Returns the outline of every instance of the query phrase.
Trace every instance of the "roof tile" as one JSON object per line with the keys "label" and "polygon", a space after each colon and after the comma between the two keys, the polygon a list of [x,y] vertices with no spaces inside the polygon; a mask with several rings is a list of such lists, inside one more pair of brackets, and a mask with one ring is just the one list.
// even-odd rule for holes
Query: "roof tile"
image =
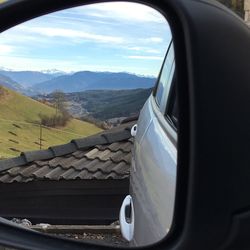
{"label": "roof tile", "polygon": [[48,179],[55,180],[59,180],[61,176],[65,171],[65,170],[60,167],[55,167],[57,168],[51,169],[52,170],[48,172],[44,177]]}
{"label": "roof tile", "polygon": [[[103,177],[104,177],[102,172],[100,171],[95,171],[97,172],[93,173],[92,178],[95,179],[103,179]],[[105,179],[106,179],[106,178],[105,177]]]}
{"label": "roof tile", "polygon": [[8,174],[4,174],[6,175],[2,175],[0,178],[0,182],[9,183],[10,183],[13,178],[13,177]]}
{"label": "roof tile", "polygon": [[72,157],[57,157],[47,162],[47,166],[48,165],[51,167],[56,167],[60,166],[65,169],[67,169],[72,166],[72,163],[76,161],[75,157],[71,156]]}
{"label": "roof tile", "polygon": [[91,173],[95,172],[95,166],[96,166],[101,162],[97,159],[93,159],[95,160],[88,161],[83,165],[82,166],[81,170],[85,169],[89,172],[93,172]]}
{"label": "roof tile", "polygon": [[131,150],[132,143],[128,141],[129,142],[124,143],[118,142],[119,143],[114,143],[108,146],[108,147],[111,151],[115,151],[122,150],[124,152],[125,152],[129,153]]}
{"label": "roof tile", "polygon": [[8,170],[7,169],[7,173],[11,176],[15,176],[19,174],[22,169],[21,167],[16,167],[12,168]]}
{"label": "roof tile", "polygon": [[86,157],[89,159],[95,159],[95,157],[99,152],[100,151],[96,148],[95,148],[91,150],[85,154],[85,158]]}
{"label": "roof tile", "polygon": [[21,157],[16,157],[14,158],[3,160],[0,161],[0,171],[3,171],[11,168],[17,166],[24,165],[26,162],[25,158]]}
{"label": "roof tile", "polygon": [[115,132],[113,133],[109,133],[103,134],[103,137],[105,137],[108,143],[112,143],[115,142],[129,139],[131,136],[131,135],[130,131],[129,131],[125,129],[124,130]]}
{"label": "roof tile", "polygon": [[121,141],[123,142],[116,142],[111,144],[99,145],[94,146],[100,150],[101,151],[105,151],[103,150],[109,149],[114,152],[119,151],[117,150],[122,150],[124,152],[128,152],[128,154],[131,150],[131,147],[133,143],[133,141],[127,140],[127,142]]}
{"label": "roof tile", "polygon": [[22,176],[18,175],[11,179],[11,182],[21,182],[23,178]]}
{"label": "roof tile", "polygon": [[98,144],[105,144],[109,142],[104,138],[105,137],[98,135],[100,136],[95,135],[93,136],[92,136],[80,139],[76,139],[72,140],[72,143],[74,143],[78,149],[87,149],[94,146]]}
{"label": "roof tile", "polygon": [[61,178],[64,179],[74,179],[74,177],[79,173],[73,168],[69,168],[69,169],[62,174],[61,173]]}
{"label": "roof tile", "polygon": [[113,167],[112,172],[114,172],[121,175],[124,174],[129,174],[129,165],[124,162],[119,162],[121,163],[117,164]]}
{"label": "roof tile", "polygon": [[123,155],[125,154],[121,151],[118,151],[114,153],[110,158],[113,162],[118,163],[122,160],[123,161],[128,162],[126,163],[131,163],[127,161],[128,160],[123,157],[128,154]]}
{"label": "roof tile", "polygon": [[[94,155],[92,155],[92,159],[98,158],[98,159],[102,161],[106,161],[110,159],[110,158],[113,153],[114,152],[112,152],[108,149],[109,150],[101,151],[97,151],[99,152]],[[91,160],[91,157],[87,157],[90,158]]]}
{"label": "roof tile", "polygon": [[56,156],[60,156],[72,153],[76,151],[76,149],[77,149],[75,144],[73,143],[67,143],[67,144],[55,146],[50,147],[50,148],[53,152],[55,157]]}
{"label": "roof tile", "polygon": [[22,153],[20,157],[13,158],[8,160],[0,161],[0,182],[4,183],[21,182],[26,182],[33,181],[37,179],[41,180],[45,179],[54,181],[62,179],[66,180],[83,179],[81,180],[96,179],[104,180],[107,179],[123,179],[129,177],[131,151],[133,144],[130,133],[130,126],[124,125],[120,127],[117,127],[107,132],[107,131],[85,138],[73,140],[68,144],[50,147],[48,150],[44,150]]}
{"label": "roof tile", "polygon": [[75,179],[92,179],[93,174],[88,171],[85,169],[82,170],[82,171],[78,173],[75,177]]}
{"label": "roof tile", "polygon": [[122,178],[118,178],[117,174],[114,172],[112,172],[108,175],[107,175],[106,179],[124,179],[121,177]]}
{"label": "roof tile", "polygon": [[50,167],[47,165],[44,166],[40,168],[36,171],[32,173],[32,176],[39,178],[43,178],[50,170]]}
{"label": "roof tile", "polygon": [[79,150],[77,151],[73,153],[72,152],[72,156],[73,156],[78,159],[81,159],[83,156],[84,158],[84,156],[86,152],[84,151]]}
{"label": "roof tile", "polygon": [[49,149],[45,150],[41,150],[25,152],[21,153],[21,156],[25,156],[24,157],[27,163],[32,162],[37,160],[41,160],[53,158],[54,157],[53,152]]}
{"label": "roof tile", "polygon": [[[27,167],[19,167],[20,171],[19,169],[20,172],[18,173],[23,177],[28,177],[34,172],[40,169],[40,166],[35,164],[33,164]],[[10,172],[10,171],[11,170],[7,171]]]}
{"label": "roof tile", "polygon": [[71,168],[72,166],[75,170],[79,170],[79,171],[83,169],[86,164],[88,164],[88,162],[89,162],[87,158],[84,157],[84,158],[77,160],[76,159],[73,163],[72,161]]}

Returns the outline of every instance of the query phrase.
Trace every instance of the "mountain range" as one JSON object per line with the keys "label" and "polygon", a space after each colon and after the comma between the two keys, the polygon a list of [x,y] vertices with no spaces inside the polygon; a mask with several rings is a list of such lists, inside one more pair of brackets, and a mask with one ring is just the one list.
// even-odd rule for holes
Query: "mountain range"
{"label": "mountain range", "polygon": [[17,92],[24,94],[29,96],[37,94],[35,91],[34,93],[32,89],[27,89],[20,84],[16,82],[9,77],[0,74],[0,85],[1,85]]}
{"label": "mountain range", "polygon": [[31,71],[20,71],[0,70],[0,76],[1,84],[9,88],[27,95],[35,95],[39,93],[50,93],[56,90],[60,90],[66,93],[79,92],[90,90],[112,90],[129,89],[144,88],[142,89],[150,88],[155,84],[156,79],[152,77],[140,76],[134,74],[119,72],[121,73],[104,72],[100,72],[80,71],[75,73],[69,74],[53,70],[45,72]]}
{"label": "mountain range", "polygon": [[18,71],[4,70],[0,70],[0,74],[5,76],[8,77],[14,81],[18,83],[23,87],[28,88],[26,87],[31,87],[36,84],[46,81],[50,80],[60,75],[57,73],[47,73],[35,71]]}
{"label": "mountain range", "polygon": [[88,90],[109,89],[114,89],[112,90],[121,89],[149,88],[153,86],[155,82],[155,78],[143,77],[139,77],[139,76],[127,73],[97,72],[84,71],[80,72],[77,72],[71,75],[63,75],[41,83],[37,84],[33,86],[38,91],[42,93],[50,93],[56,90],[60,90],[66,93],[79,92]]}

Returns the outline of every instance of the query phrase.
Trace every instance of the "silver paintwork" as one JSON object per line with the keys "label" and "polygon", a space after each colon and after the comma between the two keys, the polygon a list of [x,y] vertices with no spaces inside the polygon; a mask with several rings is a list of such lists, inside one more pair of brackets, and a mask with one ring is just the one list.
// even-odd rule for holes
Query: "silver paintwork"
{"label": "silver paintwork", "polygon": [[[132,151],[132,159],[130,179],[130,199],[133,204],[132,209],[132,216],[130,225],[120,220],[122,232],[125,238],[130,240],[131,246],[143,246],[155,243],[166,236],[171,227],[173,216],[175,197],[177,166],[177,135],[176,131],[164,116],[169,96],[175,70],[174,49],[173,43],[171,41],[158,81],[156,96],[151,95],[145,104],[140,114],[138,122],[136,126],[136,130],[131,133],[135,138],[134,147]],[[124,218],[124,208],[120,214]]]}
{"label": "silver paintwork", "polygon": [[152,244],[162,239],[167,233],[171,226],[174,208],[176,177],[177,151],[176,147],[177,141],[177,137],[176,133],[164,118],[158,109],[153,96],[151,96],[144,106],[137,125],[137,132],[135,138],[135,145],[132,160],[132,165],[130,181],[130,193],[133,199],[134,215],[134,235],[131,244],[138,246]]}

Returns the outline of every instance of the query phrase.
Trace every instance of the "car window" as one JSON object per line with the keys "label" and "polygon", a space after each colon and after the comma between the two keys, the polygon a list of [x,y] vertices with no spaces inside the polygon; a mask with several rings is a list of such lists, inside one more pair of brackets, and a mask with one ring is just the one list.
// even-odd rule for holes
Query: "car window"
{"label": "car window", "polygon": [[175,90],[176,82],[175,69],[174,52],[173,43],[171,43],[166,56],[159,78],[155,94],[155,99],[161,113],[164,115],[166,119],[174,129],[176,129],[178,120],[177,117],[177,107]]}
{"label": "car window", "polygon": [[173,83],[173,79],[175,72],[175,63],[174,61],[171,67],[168,79],[166,84],[165,85],[162,98],[160,106],[160,110],[162,114],[165,114],[167,105],[168,105],[169,101],[169,94],[173,84],[172,81]]}
{"label": "car window", "polygon": [[176,91],[176,75],[174,75],[173,78],[171,86],[171,89],[166,109],[165,116],[174,129],[177,130],[178,122],[178,105]]}
{"label": "car window", "polygon": [[168,89],[169,82],[171,79],[171,75],[174,58],[174,51],[173,44],[172,42],[167,53],[167,55],[161,72],[158,83],[155,95],[155,98],[158,105],[160,106],[163,100],[164,100],[163,96],[163,94],[167,87]]}

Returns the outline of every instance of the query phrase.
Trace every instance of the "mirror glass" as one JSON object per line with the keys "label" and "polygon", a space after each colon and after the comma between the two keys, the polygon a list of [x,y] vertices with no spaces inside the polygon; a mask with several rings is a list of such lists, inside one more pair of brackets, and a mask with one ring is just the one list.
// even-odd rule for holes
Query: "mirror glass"
{"label": "mirror glass", "polygon": [[114,2],[87,5],[52,13],[29,21],[12,28],[0,34],[0,198],[0,216],[22,226],[48,234],[79,240],[85,240],[118,246],[141,246],[154,243],[162,239],[171,228],[174,207],[177,155],[177,131],[178,121],[175,86],[176,82],[174,46],[169,25],[165,18],[156,10],[140,4],[124,2]]}

